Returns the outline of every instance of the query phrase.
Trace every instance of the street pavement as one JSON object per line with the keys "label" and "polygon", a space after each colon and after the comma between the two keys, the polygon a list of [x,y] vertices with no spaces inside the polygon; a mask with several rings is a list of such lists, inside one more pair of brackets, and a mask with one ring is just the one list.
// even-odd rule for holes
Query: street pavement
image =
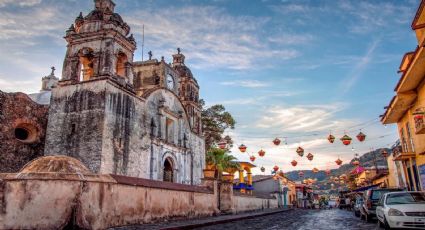
{"label": "street pavement", "polygon": [[250,213],[235,215],[230,215],[198,219],[164,222],[153,224],[130,226],[125,226],[112,229],[117,230],[172,229],[193,229],[204,230],[227,229],[245,230],[250,229],[259,229],[278,230],[282,229],[297,230],[354,230],[379,229],[376,222],[367,223],[354,216],[353,212],[339,209],[324,210],[296,209],[291,210],[269,211],[254,213]]}
{"label": "street pavement", "polygon": [[198,228],[194,229],[208,230],[219,229],[239,229],[243,230],[250,229],[265,229],[272,230],[276,229],[307,230],[344,230],[379,229],[376,222],[367,223],[354,216],[352,212],[338,209],[326,210],[309,210],[297,209],[288,212],[284,212],[271,215],[237,221],[221,224]]}

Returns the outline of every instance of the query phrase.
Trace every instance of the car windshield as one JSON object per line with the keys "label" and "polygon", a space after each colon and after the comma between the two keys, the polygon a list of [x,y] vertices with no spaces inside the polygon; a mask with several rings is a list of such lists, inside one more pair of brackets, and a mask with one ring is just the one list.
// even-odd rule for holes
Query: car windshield
{"label": "car windshield", "polygon": [[373,192],[372,190],[372,195],[371,199],[375,200],[379,200],[383,194],[390,192],[390,190],[374,190]]}
{"label": "car windshield", "polygon": [[387,196],[386,203],[387,205],[402,204],[424,203],[425,203],[425,194],[423,193],[397,193],[395,194],[390,194]]}

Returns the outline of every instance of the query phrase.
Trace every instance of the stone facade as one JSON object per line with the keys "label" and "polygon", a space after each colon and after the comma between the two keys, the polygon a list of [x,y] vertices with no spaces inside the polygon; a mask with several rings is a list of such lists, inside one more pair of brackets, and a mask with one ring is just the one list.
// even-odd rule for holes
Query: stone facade
{"label": "stone facade", "polygon": [[0,90],[0,172],[16,172],[29,161],[43,154],[48,112],[48,106],[38,104],[30,99],[25,93],[5,93]]}
{"label": "stone facade", "polygon": [[199,93],[199,87],[189,68],[184,65],[184,55],[179,52],[173,56],[174,62],[170,66],[163,61],[151,60],[143,62],[133,62],[133,53],[137,46],[132,35],[128,36],[130,28],[114,10],[115,4],[110,0],[95,0],[95,9],[84,18],[81,13],[67,32],[65,38],[68,43],[61,80],[52,90],[47,131],[45,155],[67,155],[79,159],[93,172],[105,174],[114,174],[191,184],[200,184],[205,161],[205,143],[201,135]]}

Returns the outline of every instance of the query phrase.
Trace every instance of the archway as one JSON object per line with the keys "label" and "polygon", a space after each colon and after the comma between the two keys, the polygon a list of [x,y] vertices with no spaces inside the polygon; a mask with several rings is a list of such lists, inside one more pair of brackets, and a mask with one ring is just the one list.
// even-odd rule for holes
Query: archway
{"label": "archway", "polygon": [[166,158],[168,159],[165,159],[163,167],[163,181],[172,182],[174,182],[173,163],[172,160],[170,158]]}
{"label": "archway", "polygon": [[126,64],[128,60],[127,55],[121,52],[119,53],[118,53],[117,57],[116,70],[116,74],[121,77],[126,77]]}
{"label": "archway", "polygon": [[94,68],[93,70],[94,65],[93,63],[94,59],[93,52],[94,51],[89,48],[84,48],[79,51],[79,81],[86,81],[90,79],[94,74]]}

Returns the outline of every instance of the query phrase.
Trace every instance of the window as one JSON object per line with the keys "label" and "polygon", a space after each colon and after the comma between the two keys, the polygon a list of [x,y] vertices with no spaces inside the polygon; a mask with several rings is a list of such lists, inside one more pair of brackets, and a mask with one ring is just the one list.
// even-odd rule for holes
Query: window
{"label": "window", "polygon": [[166,158],[168,159],[165,159],[163,169],[163,181],[172,182],[174,182],[173,173],[173,163],[171,159],[170,158]]}
{"label": "window", "polygon": [[126,74],[126,64],[128,60],[126,55],[124,53],[120,52],[117,56],[116,70],[116,74],[119,76],[124,77],[128,76]]}
{"label": "window", "polygon": [[38,130],[34,125],[27,123],[22,123],[18,125],[17,125],[14,130],[14,135],[17,140],[28,144],[36,142],[38,138]]}
{"label": "window", "polygon": [[88,48],[83,48],[79,53],[79,69],[80,75],[78,80],[81,81],[86,81],[90,79],[94,74],[93,65],[93,59],[94,59],[92,50]]}
{"label": "window", "polygon": [[411,135],[411,131],[410,129],[409,122],[407,122],[406,125],[406,129],[407,137],[410,145],[410,149],[412,153],[413,152],[415,151],[413,139]]}
{"label": "window", "polygon": [[170,143],[174,143],[174,120],[171,119],[167,117],[166,120],[166,134],[165,138],[166,136],[166,141]]}
{"label": "window", "polygon": [[404,133],[404,129],[402,128],[400,131],[400,133],[402,145],[403,152],[407,152],[409,151],[408,148]]}

